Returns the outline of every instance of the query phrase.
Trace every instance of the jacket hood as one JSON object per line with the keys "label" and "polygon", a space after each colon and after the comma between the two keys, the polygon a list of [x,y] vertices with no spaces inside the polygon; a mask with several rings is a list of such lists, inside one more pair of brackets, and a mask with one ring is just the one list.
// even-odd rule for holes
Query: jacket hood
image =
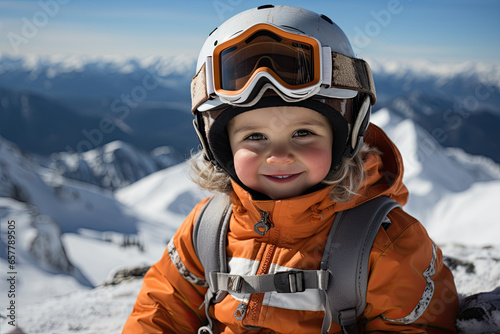
{"label": "jacket hood", "polygon": [[236,211],[245,211],[255,209],[273,213],[277,205],[281,208],[286,208],[286,211],[280,210],[290,217],[299,216],[308,211],[315,216],[323,216],[346,210],[354,207],[376,197],[383,196],[388,196],[402,205],[406,204],[408,197],[408,191],[402,182],[404,171],[401,154],[395,145],[379,127],[370,124],[365,137],[365,142],[379,150],[382,154],[370,154],[365,161],[365,168],[368,172],[368,176],[357,195],[347,202],[333,202],[328,195],[333,186],[329,186],[314,192],[291,198],[279,200],[254,200],[251,194],[235,182],[232,183],[234,191],[232,198]]}

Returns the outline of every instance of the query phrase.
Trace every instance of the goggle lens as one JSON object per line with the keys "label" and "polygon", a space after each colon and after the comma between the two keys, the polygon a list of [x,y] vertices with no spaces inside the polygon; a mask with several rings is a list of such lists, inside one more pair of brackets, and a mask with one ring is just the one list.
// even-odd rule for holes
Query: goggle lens
{"label": "goggle lens", "polygon": [[314,72],[315,68],[314,63],[314,48],[311,44],[286,38],[267,30],[259,30],[247,38],[220,51],[220,88],[227,91],[237,91],[244,88],[251,78],[258,72],[265,71],[269,73],[284,85],[293,88],[301,88],[301,86],[310,84],[317,79]]}

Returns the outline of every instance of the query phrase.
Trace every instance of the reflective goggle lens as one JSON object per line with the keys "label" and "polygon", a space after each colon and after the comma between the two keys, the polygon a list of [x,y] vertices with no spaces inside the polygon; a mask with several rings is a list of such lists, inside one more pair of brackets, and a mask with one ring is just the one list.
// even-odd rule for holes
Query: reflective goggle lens
{"label": "reflective goggle lens", "polygon": [[[276,32],[269,30],[270,26],[265,25],[266,28],[257,26],[231,41],[221,44],[214,54],[215,83],[216,89],[221,89],[228,93],[242,91],[257,73],[264,71],[270,74],[283,86],[290,89],[298,89],[318,83],[320,78],[319,51],[319,45],[314,39],[284,32],[272,27]],[[295,37],[293,39],[287,36]]]}

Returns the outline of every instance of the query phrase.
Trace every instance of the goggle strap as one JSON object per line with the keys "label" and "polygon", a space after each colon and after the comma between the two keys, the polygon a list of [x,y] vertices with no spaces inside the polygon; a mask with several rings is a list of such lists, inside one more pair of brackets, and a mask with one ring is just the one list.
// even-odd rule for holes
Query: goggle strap
{"label": "goggle strap", "polygon": [[191,82],[191,89],[192,111],[193,115],[195,115],[197,109],[204,103],[209,99],[208,91],[207,86],[207,81],[209,82],[212,80],[207,80],[206,63],[204,63],[196,74],[193,78]]}
{"label": "goggle strap", "polygon": [[363,59],[351,58],[335,52],[331,52],[332,64],[332,87],[351,89],[370,95],[372,106],[376,101],[376,96],[375,87],[370,67]]}
{"label": "goggle strap", "polygon": [[332,80],[332,52],[330,47],[322,47],[322,84],[329,88],[330,86],[331,88]]}

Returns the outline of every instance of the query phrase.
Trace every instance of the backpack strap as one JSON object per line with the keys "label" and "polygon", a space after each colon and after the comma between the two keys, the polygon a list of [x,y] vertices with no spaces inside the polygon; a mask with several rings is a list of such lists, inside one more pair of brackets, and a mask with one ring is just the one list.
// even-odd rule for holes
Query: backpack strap
{"label": "backpack strap", "polygon": [[325,316],[323,322],[322,333],[327,333],[332,321],[340,324],[344,333],[357,333],[356,320],[362,315],[366,305],[366,296],[367,290],[369,257],[374,240],[382,224],[387,222],[387,214],[395,208],[401,207],[398,203],[386,196],[380,196],[349,210],[338,212],[330,231],[321,264],[321,269],[329,271],[330,277],[327,290],[323,294],[325,309]]}
{"label": "backpack strap", "polygon": [[208,321],[208,326],[204,326],[199,329],[197,333],[212,333],[213,323],[209,313],[209,308],[212,303],[220,302],[228,292],[216,290],[211,282],[210,275],[211,272],[227,272],[227,267],[226,250],[227,240],[226,236],[232,211],[232,206],[228,196],[220,193],[218,193],[209,199],[202,209],[195,223],[192,236],[194,249],[205,271],[205,277],[209,287],[205,296],[205,311]]}

